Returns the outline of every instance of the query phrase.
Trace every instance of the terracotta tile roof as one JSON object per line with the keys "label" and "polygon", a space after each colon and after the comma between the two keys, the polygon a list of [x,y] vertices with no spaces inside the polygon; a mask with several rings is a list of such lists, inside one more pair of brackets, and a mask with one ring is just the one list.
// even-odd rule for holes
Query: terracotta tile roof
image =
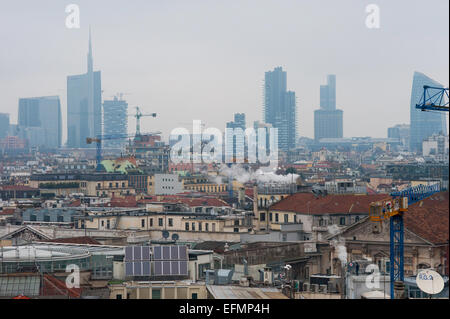
{"label": "terracotta tile roof", "polygon": [[276,203],[270,207],[270,211],[286,211],[312,215],[325,214],[359,213],[364,213],[368,214],[370,203],[384,199],[389,196],[385,194],[357,195],[355,194],[332,194],[316,198],[314,194],[310,193],[296,193]]}
{"label": "terracotta tile roof", "polygon": [[77,207],[81,206],[81,201],[80,199],[76,199],[76,200],[72,202],[69,204],[68,203],[68,207]]}
{"label": "terracotta tile roof", "polygon": [[70,238],[59,238],[47,240],[44,241],[46,242],[61,243],[78,244],[97,245],[101,245],[101,243],[91,237],[72,237]]}
{"label": "terracotta tile roof", "polygon": [[117,197],[112,197],[110,201],[107,205],[109,207],[137,207],[137,201],[135,196],[127,196],[123,198]]}
{"label": "terracotta tile roof", "polygon": [[414,204],[410,206],[407,213],[405,213],[404,218],[405,227],[412,232],[434,244],[448,243],[449,237],[449,191],[436,194],[420,202]]}
{"label": "terracotta tile roof", "polygon": [[13,215],[15,211],[15,209],[2,209],[4,210],[0,210],[0,215]]}

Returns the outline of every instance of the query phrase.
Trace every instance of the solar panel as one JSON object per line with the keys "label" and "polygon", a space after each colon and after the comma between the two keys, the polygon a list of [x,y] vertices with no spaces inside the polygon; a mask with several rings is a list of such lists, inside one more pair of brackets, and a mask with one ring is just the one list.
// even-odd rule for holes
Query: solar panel
{"label": "solar panel", "polygon": [[142,247],[139,246],[135,246],[133,250],[134,254],[133,257],[134,260],[141,260],[141,255]]}
{"label": "solar panel", "polygon": [[158,262],[154,262],[155,271],[155,275],[158,276],[162,275],[162,262],[160,261],[156,261]]}
{"label": "solar panel", "polygon": [[161,259],[165,260],[169,260],[170,258],[170,252],[171,248],[170,250],[171,247],[167,246],[162,247],[163,249],[163,258]]}
{"label": "solar panel", "polygon": [[129,261],[133,259],[133,252],[132,254],[133,247],[129,246],[128,246],[126,247],[125,248],[125,261]]}
{"label": "solar panel", "polygon": [[151,265],[150,261],[146,261],[142,263],[144,265],[142,265],[143,267],[142,272],[143,276],[150,276],[151,274]]}
{"label": "solar panel", "polygon": [[133,268],[135,277],[136,276],[142,276],[142,262],[133,262]]}
{"label": "solar panel", "polygon": [[179,246],[179,259],[185,260],[189,259],[187,257],[187,247],[185,246]]}
{"label": "solar panel", "polygon": [[133,276],[134,272],[133,271],[133,263],[131,262],[126,262],[125,265],[125,275],[128,276]]}
{"label": "solar panel", "polygon": [[155,260],[160,260],[162,259],[162,255],[161,248],[163,247],[158,246],[157,247],[153,247],[154,257]]}
{"label": "solar panel", "polygon": [[171,259],[173,260],[177,260],[179,255],[179,247],[175,246],[172,246],[171,249]]}
{"label": "solar panel", "polygon": [[171,275],[171,270],[170,263],[172,262],[168,261],[163,261],[163,275]]}
{"label": "solar panel", "polygon": [[150,260],[150,247],[146,246],[143,246],[142,249],[142,260]]}
{"label": "solar panel", "polygon": [[172,275],[179,275],[179,262],[177,261],[172,261],[171,264],[171,271]]}
{"label": "solar panel", "polygon": [[180,273],[178,274],[183,275],[188,275],[188,265],[187,261],[181,261],[180,264]]}
{"label": "solar panel", "polygon": [[126,276],[186,276],[188,273],[188,259],[187,246],[172,245],[172,246],[165,245],[152,247],[148,246],[130,246],[125,248],[125,272]]}

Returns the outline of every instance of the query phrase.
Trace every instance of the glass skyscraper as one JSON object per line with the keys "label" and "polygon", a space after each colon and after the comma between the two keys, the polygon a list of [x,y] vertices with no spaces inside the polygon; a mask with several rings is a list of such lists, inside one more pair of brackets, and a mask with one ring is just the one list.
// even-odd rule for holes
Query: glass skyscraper
{"label": "glass skyscraper", "polygon": [[431,112],[421,111],[420,109],[416,109],[416,106],[420,101],[423,95],[423,86],[426,85],[438,87],[443,87],[441,84],[428,77],[422,73],[418,72],[414,73],[412,88],[410,106],[410,151],[422,153],[422,141],[435,134],[443,133],[443,135],[447,135],[445,112]]}
{"label": "glass skyscraper", "polygon": [[[103,121],[104,125],[103,130],[105,135],[126,135],[128,132],[128,114],[127,116],[128,104],[124,100],[114,97],[114,100],[105,100],[103,104]],[[127,142],[123,139],[115,139],[113,140],[104,140],[104,147],[115,148],[120,148]]]}
{"label": "glass skyscraper", "polygon": [[343,111],[336,108],[336,75],[328,75],[327,80],[327,85],[320,85],[320,109],[314,111],[314,137],[317,142],[322,138],[343,138]]}
{"label": "glass skyscraper", "polygon": [[4,137],[8,136],[9,131],[10,127],[10,119],[9,114],[5,113],[0,113],[0,139],[4,138]]}
{"label": "glass skyscraper", "polygon": [[23,98],[19,99],[18,126],[18,132],[20,137],[28,140],[30,146],[42,146],[50,148],[58,148],[61,146],[62,132],[62,121],[60,100],[58,96],[51,96],[47,97]]}
{"label": "glass skyscraper", "polygon": [[272,71],[265,72],[265,89],[264,93],[265,97],[264,106],[264,122],[273,126],[271,127],[278,129],[278,145],[279,149],[286,152],[290,149],[295,148],[296,137],[297,133],[297,110],[295,92],[291,91],[287,91],[287,76],[285,71],[283,71],[282,67],[277,67]]}
{"label": "glass skyscraper", "polygon": [[93,64],[91,38],[89,34],[89,51],[87,59],[87,74],[68,76],[67,81],[67,115],[68,139],[67,146],[70,148],[78,148],[95,147],[94,144],[89,145],[85,143],[87,137],[95,137],[102,134],[102,120],[101,107],[102,103],[101,88],[101,71],[93,72]]}

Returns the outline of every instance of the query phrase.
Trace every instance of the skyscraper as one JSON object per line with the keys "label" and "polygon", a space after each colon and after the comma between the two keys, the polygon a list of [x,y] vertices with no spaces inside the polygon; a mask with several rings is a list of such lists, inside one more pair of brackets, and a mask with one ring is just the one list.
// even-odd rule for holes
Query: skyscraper
{"label": "skyscraper", "polygon": [[425,112],[415,108],[423,95],[423,86],[426,85],[438,87],[443,87],[441,84],[419,72],[414,72],[410,105],[410,151],[422,153],[422,141],[435,134],[441,133],[445,135],[447,134],[446,121],[444,112]]}
{"label": "skyscraper", "polygon": [[282,67],[277,67],[272,71],[265,72],[265,89],[264,93],[265,97],[264,108],[264,122],[270,124],[275,128],[278,129],[278,145],[279,149],[285,152],[295,147],[295,144],[297,132],[297,112],[295,92],[286,90],[287,80],[286,72],[282,70]]}
{"label": "skyscraper", "polygon": [[0,139],[1,139],[7,136],[10,128],[10,119],[9,114],[5,113],[0,113]]}
{"label": "skyscraper", "polygon": [[71,148],[90,147],[95,147],[95,144],[86,144],[86,137],[94,137],[102,134],[101,119],[102,119],[101,110],[102,99],[101,92],[101,71],[93,71],[93,64],[92,51],[91,36],[89,33],[89,50],[87,58],[87,73],[81,75],[67,76],[67,115],[68,139],[67,146]]}
{"label": "skyscraper", "polygon": [[328,75],[327,80],[327,85],[320,85],[320,109],[314,112],[314,135],[316,142],[322,138],[343,138],[343,111],[336,108],[336,75]]}
{"label": "skyscraper", "polygon": [[[128,118],[127,114],[128,104],[123,100],[114,97],[114,100],[105,100],[103,104],[103,123],[104,125],[103,130],[105,135],[126,135],[128,131]],[[122,139],[117,139],[113,140],[104,140],[105,147],[116,148],[120,148],[127,142]]]}
{"label": "skyscraper", "polygon": [[44,146],[50,148],[58,148],[61,146],[62,132],[61,104],[58,96],[51,96],[47,97],[23,98],[19,99],[18,122],[18,130],[20,137],[28,140],[30,146]]}
{"label": "skyscraper", "polygon": [[[226,140],[226,144],[225,152],[226,160],[231,161],[234,159],[243,161],[245,153],[245,131],[246,127],[245,114],[243,113],[235,113],[234,116],[234,121],[227,122],[226,127],[227,130],[225,136]],[[240,133],[237,129],[243,130]]]}

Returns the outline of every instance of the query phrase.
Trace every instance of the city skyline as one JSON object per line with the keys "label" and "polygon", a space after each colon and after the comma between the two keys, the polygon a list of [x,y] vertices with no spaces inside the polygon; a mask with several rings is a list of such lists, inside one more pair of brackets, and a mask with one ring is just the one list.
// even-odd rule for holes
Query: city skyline
{"label": "city skyline", "polygon": [[[434,19],[418,30],[413,22],[422,12],[416,10],[418,3],[408,1],[408,5],[382,3],[382,24],[380,30],[369,30],[364,24],[365,13],[363,4],[347,9],[350,19],[331,33],[330,26],[338,21],[335,17],[324,26],[318,26],[318,32],[328,41],[326,56],[322,52],[324,46],[307,35],[301,23],[286,24],[298,31],[298,38],[306,44],[301,52],[297,42],[289,42],[287,36],[274,37],[274,33],[287,26],[280,21],[281,12],[291,9],[301,16],[327,14],[340,9],[332,3],[321,11],[314,5],[284,3],[272,13],[273,1],[263,2],[258,10],[259,15],[251,19],[255,26],[249,26],[245,19],[254,7],[251,1],[244,3],[242,14],[234,18],[243,28],[245,36],[237,36],[235,46],[221,46],[219,39],[224,39],[226,45],[231,45],[224,17],[231,13],[229,8],[224,8],[224,16],[218,13],[219,5],[206,5],[205,11],[218,18],[212,25],[213,31],[220,31],[220,37],[211,37],[204,27],[211,19],[201,18],[198,26],[193,23],[198,2],[193,1],[191,8],[181,3],[174,4],[174,8],[168,5],[142,4],[147,9],[138,14],[138,20],[144,17],[155,17],[151,27],[158,23],[166,28],[154,28],[155,32],[143,37],[143,31],[133,23],[123,30],[117,29],[125,25],[114,26],[109,18],[100,15],[97,11],[99,5],[80,1],[82,20],[81,29],[69,30],[57,19],[64,20],[65,12],[45,1],[35,10],[52,13],[48,23],[24,14],[35,23],[37,32],[48,32],[55,41],[50,52],[45,46],[48,41],[37,35],[33,38],[6,15],[2,21],[11,24],[15,32],[0,31],[0,35],[10,49],[2,54],[2,66],[5,70],[0,77],[0,83],[7,94],[5,101],[0,107],[0,112],[10,114],[11,123],[17,123],[15,106],[19,97],[28,96],[58,95],[62,103],[64,128],[66,128],[67,101],[63,78],[70,74],[76,74],[86,66],[79,59],[85,53],[88,24],[93,24],[93,36],[96,46],[94,57],[103,73],[103,101],[120,91],[132,93],[126,99],[131,107],[138,105],[148,112],[157,112],[160,120],[143,119],[143,129],[162,130],[165,137],[181,121],[200,119],[209,126],[224,128],[228,117],[234,113],[246,113],[249,123],[261,119],[263,71],[282,65],[290,73],[290,87],[300,98],[298,105],[299,136],[313,137],[313,112],[319,105],[319,94],[315,88],[322,84],[324,75],[329,73],[338,74],[340,82],[337,98],[350,118],[351,126],[345,126],[345,136],[364,136],[385,137],[387,128],[409,120],[410,80],[414,71],[420,71],[444,84],[448,83],[448,60],[443,58],[449,50],[423,50],[415,45],[422,36],[435,37],[434,44],[445,38],[449,31],[440,27],[446,16]],[[270,34],[271,46],[263,45],[258,33],[248,48],[244,40],[254,28],[262,26],[262,18],[268,17],[270,11],[278,23]],[[354,54],[347,47],[344,52],[336,47],[337,40],[347,41],[339,33],[347,29],[352,39],[360,41]],[[25,62],[26,52],[15,39],[26,39],[35,47],[33,59]],[[18,6],[9,3],[6,12],[20,14]],[[179,21],[175,8],[185,9],[185,20]],[[263,48],[263,55],[249,60],[249,54]],[[178,22],[171,26],[164,24],[162,17],[169,17]],[[396,43],[390,34],[405,35],[403,42]],[[388,45],[392,46],[390,59],[382,58]],[[436,2],[429,7],[440,6],[445,13],[448,3]],[[279,54],[280,50],[272,50],[277,46],[284,50],[290,46],[292,53]],[[14,72],[8,72],[11,65],[25,65]],[[208,54],[201,53],[202,43],[208,43]],[[110,39],[113,33],[120,39],[120,46]],[[40,82],[30,85],[29,80],[31,75]],[[175,48],[182,49],[179,53],[167,53]],[[374,88],[382,94],[371,97]],[[135,37],[124,37],[128,32],[134,32]],[[401,14],[401,24],[393,18]],[[230,81],[232,72],[240,75]],[[128,128],[134,127],[134,120],[130,120]],[[388,79],[383,78],[389,69],[390,75]],[[67,134],[63,133],[63,144],[67,139]],[[435,29],[443,30],[437,34],[431,31]],[[387,119],[382,113],[391,112]],[[226,62],[221,66],[218,57]],[[126,13],[133,9],[123,7]],[[192,40],[179,40],[185,36]],[[404,60],[405,55],[415,55]],[[251,50],[243,55],[244,49]],[[207,112],[213,107],[212,115]]]}

